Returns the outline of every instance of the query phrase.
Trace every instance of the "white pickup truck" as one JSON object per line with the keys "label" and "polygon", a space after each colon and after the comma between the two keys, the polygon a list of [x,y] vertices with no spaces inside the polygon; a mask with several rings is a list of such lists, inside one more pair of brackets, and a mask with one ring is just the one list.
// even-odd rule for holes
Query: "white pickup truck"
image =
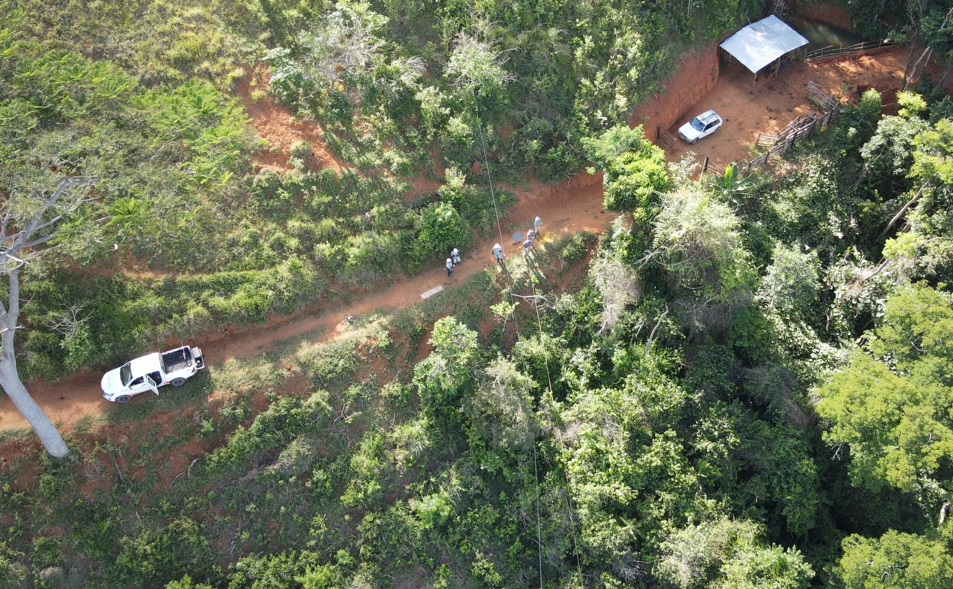
{"label": "white pickup truck", "polygon": [[202,351],[199,347],[184,346],[179,348],[160,353],[155,352],[130,361],[125,364],[106,373],[101,380],[101,386],[104,398],[108,401],[123,404],[128,402],[133,396],[150,391],[158,395],[158,388],[168,384],[179,388],[189,378],[205,367],[205,363]]}

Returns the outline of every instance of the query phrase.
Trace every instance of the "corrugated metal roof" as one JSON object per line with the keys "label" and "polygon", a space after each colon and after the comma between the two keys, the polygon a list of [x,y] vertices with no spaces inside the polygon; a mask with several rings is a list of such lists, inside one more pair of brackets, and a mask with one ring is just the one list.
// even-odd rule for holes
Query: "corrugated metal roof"
{"label": "corrugated metal roof", "polygon": [[751,71],[756,73],[766,66],[786,53],[809,43],[809,41],[785,23],[775,16],[771,15],[742,29],[722,43],[720,47],[737,59]]}

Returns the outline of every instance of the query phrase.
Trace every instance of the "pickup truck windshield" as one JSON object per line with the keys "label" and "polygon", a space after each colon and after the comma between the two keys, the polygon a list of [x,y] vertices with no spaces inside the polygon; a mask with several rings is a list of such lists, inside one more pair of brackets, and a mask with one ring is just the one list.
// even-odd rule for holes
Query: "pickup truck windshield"
{"label": "pickup truck windshield", "polygon": [[120,369],[120,379],[123,386],[128,386],[130,381],[132,380],[131,364],[127,362]]}

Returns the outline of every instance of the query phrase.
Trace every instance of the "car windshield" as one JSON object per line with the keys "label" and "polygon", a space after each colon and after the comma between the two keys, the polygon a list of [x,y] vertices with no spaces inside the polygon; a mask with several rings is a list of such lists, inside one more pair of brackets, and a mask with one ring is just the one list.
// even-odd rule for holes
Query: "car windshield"
{"label": "car windshield", "polygon": [[705,127],[704,123],[697,117],[692,119],[690,124],[695,130],[700,131],[704,131]]}
{"label": "car windshield", "polygon": [[123,386],[128,386],[130,381],[132,380],[131,365],[130,363],[125,363],[120,369],[120,379]]}

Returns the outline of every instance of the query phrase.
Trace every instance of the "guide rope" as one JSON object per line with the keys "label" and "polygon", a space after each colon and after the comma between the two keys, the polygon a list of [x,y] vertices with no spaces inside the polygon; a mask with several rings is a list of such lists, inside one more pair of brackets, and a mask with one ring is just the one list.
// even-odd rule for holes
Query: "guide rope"
{"label": "guide rope", "polygon": [[[484,166],[488,180],[498,233],[501,245],[505,242],[502,232],[500,216],[494,189],[493,184],[484,135],[482,129],[482,125],[479,110],[479,105],[476,106],[477,124],[481,142],[481,148],[484,162]],[[515,288],[512,278],[504,262],[499,264],[502,268],[507,281],[509,284],[509,289],[511,296]],[[520,335],[520,329],[518,319],[514,311],[513,316],[514,325],[518,338]]]}
{"label": "guide rope", "polygon": [[[540,489],[538,471],[536,440],[533,440],[534,471],[536,494],[536,524],[538,555],[539,587],[543,589],[544,585],[543,578],[542,551],[540,505]],[[502,232],[500,217],[493,186],[492,178],[485,141],[479,114],[479,108],[477,105],[477,113],[478,127],[481,143],[481,148],[492,199],[500,243],[505,243]],[[509,286],[510,296],[515,289],[512,277],[504,264],[501,265]],[[518,337],[520,336],[518,320],[514,311],[513,318]],[[537,307],[537,320],[539,316]]]}

